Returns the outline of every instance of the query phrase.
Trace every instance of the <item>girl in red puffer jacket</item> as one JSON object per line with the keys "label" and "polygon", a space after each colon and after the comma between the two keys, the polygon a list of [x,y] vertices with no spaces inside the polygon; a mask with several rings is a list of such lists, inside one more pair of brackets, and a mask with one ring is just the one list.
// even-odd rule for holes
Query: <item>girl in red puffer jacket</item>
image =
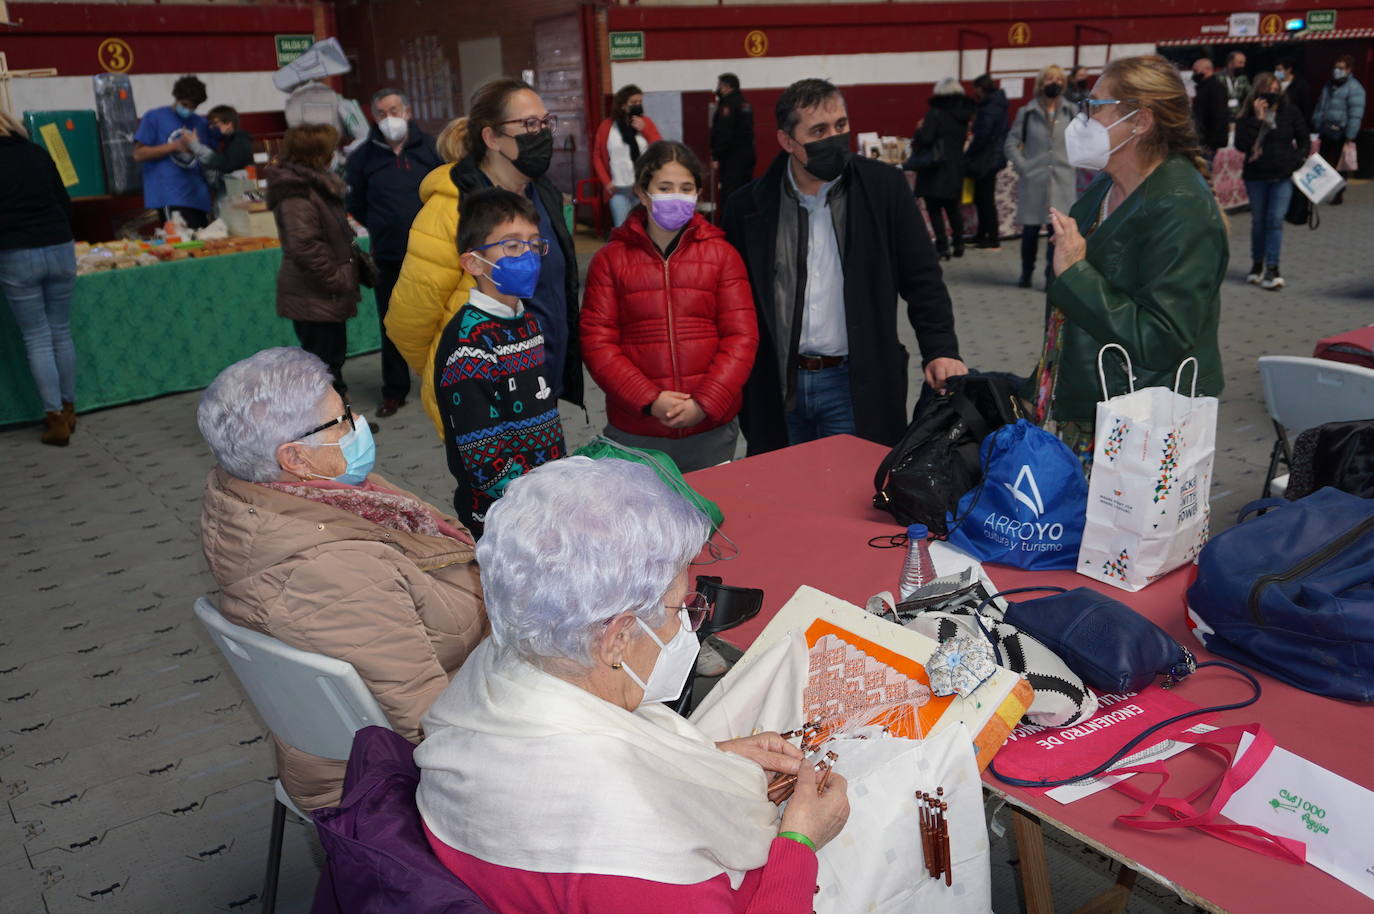
{"label": "girl in red puffer jacket", "polygon": [[635,193],[640,204],[590,264],[580,323],[584,359],[593,377],[605,393],[609,421],[604,434],[626,445],[665,451],[685,473],[727,461],[734,457],[743,387],[751,371],[758,341],[755,308],[743,261],[721,231],[694,212],[703,177],[700,162],[692,151],[678,142],[662,141],[650,145],[636,162]]}

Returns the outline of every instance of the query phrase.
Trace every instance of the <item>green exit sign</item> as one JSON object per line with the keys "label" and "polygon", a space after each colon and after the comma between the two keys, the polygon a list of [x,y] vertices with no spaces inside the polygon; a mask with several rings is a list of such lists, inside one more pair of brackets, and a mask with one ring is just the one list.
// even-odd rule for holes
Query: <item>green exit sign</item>
{"label": "green exit sign", "polygon": [[643,31],[623,31],[621,32],[611,32],[609,36],[610,48],[610,57],[611,61],[622,60],[641,60],[645,58],[645,40]]}
{"label": "green exit sign", "polygon": [[291,35],[275,35],[275,40],[277,67],[283,67],[301,57],[315,42],[314,34],[295,34]]}
{"label": "green exit sign", "polygon": [[1335,31],[1337,10],[1314,10],[1308,12],[1306,27],[1309,31]]}

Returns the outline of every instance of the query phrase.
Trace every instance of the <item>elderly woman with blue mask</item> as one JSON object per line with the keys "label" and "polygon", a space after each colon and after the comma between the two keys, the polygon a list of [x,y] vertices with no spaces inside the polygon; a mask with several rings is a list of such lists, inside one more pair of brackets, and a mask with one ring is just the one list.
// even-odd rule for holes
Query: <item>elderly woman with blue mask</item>
{"label": "elderly woman with blue mask", "polygon": [[[512,482],[490,513],[478,550],[492,631],[425,718],[426,739],[414,755],[422,773],[416,797],[430,843],[442,862],[499,914],[550,912],[811,912],[817,865],[814,851],[839,833],[849,815],[845,781],[833,775],[823,789],[797,749],[773,733],[718,743],[661,703],[677,698],[698,652],[694,632],[711,612],[708,603],[689,589],[690,564],[708,536],[706,518],[646,467],[623,461],[572,457],[547,464]],[[767,796],[769,772],[797,774],[796,790],[781,818]]]}
{"label": "elderly woman with blue mask", "polygon": [[[349,661],[374,694],[395,730],[416,743],[422,737],[421,718],[484,635],[485,615],[471,535],[457,520],[372,473],[376,455],[368,423],[335,391],[327,364],[296,347],[268,349],[226,368],[204,392],[197,413],[198,426],[217,463],[207,478],[201,521],[204,554],[219,588],[218,609],[229,620],[299,648]],[[303,811],[338,804],[345,763],[310,755],[276,739],[278,771],[288,794]]]}

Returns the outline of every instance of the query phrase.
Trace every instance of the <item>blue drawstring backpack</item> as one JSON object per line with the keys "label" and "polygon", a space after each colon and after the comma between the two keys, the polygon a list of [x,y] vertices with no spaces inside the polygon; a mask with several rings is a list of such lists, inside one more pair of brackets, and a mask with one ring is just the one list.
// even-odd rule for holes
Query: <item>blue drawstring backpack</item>
{"label": "blue drawstring backpack", "polygon": [[1088,485],[1080,464],[1068,447],[1056,437],[1023,419],[1004,426],[985,438],[979,451],[984,480],[960,499],[955,513],[949,519],[948,543],[981,561],[1005,564],[1029,570],[1075,570],[1085,522]]}

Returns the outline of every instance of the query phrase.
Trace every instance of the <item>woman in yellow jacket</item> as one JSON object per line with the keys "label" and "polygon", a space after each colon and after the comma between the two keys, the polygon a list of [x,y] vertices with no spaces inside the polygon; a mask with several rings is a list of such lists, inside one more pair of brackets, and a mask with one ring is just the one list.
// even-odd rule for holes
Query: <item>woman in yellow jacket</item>
{"label": "woman in yellow jacket", "polygon": [[422,403],[442,438],[444,434],[435,398],[434,373],[435,348],[446,323],[465,303],[476,280],[462,269],[456,242],[460,194],[495,185],[530,198],[539,216],[542,235],[551,243],[542,263],[538,287],[526,306],[539,318],[546,345],[545,357],[554,379],[562,379],[555,395],[581,407],[583,400],[583,372],[577,335],[579,316],[577,262],[572,239],[563,217],[562,194],[546,176],[552,153],[556,116],[549,114],[538,94],[524,81],[503,77],[478,88],[471,101],[468,117],[452,122],[438,138],[439,149],[453,164],[434,169],[420,185],[422,208],[410,228],[407,252],[385,321],[386,333],[421,380]]}

